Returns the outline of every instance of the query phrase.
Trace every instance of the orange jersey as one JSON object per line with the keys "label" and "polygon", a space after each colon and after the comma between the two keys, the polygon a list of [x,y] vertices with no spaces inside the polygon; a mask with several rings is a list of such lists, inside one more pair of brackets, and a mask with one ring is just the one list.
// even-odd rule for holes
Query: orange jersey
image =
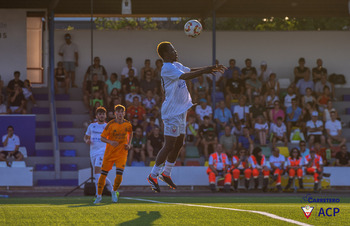
{"label": "orange jersey", "polygon": [[132,126],[129,121],[124,120],[124,122],[120,124],[115,121],[116,120],[111,120],[107,125],[101,135],[101,137],[103,137],[109,140],[115,141],[119,142],[117,147],[113,147],[112,145],[108,144],[107,143],[105,152],[104,156],[104,159],[111,161],[112,160],[116,160],[118,157],[118,153],[124,152],[128,152],[129,151],[125,149],[125,144],[127,144],[128,140],[128,135],[129,137],[132,132]]}

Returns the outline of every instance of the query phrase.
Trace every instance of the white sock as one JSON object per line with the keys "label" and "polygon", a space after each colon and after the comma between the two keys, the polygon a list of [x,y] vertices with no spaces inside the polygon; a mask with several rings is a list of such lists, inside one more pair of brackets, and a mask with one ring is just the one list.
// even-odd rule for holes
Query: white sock
{"label": "white sock", "polygon": [[161,169],[162,169],[162,165],[158,166],[154,165],[151,172],[151,176],[154,178],[157,178],[160,173]]}
{"label": "white sock", "polygon": [[98,184],[99,178],[101,174],[96,174],[94,175],[95,179],[95,183],[96,191],[96,197],[98,194]]}
{"label": "white sock", "polygon": [[171,163],[167,161],[166,160],[163,172],[165,175],[170,176],[171,174],[172,168],[174,167],[175,163],[176,162],[172,163]]}
{"label": "white sock", "polygon": [[107,190],[111,192],[113,191],[113,185],[110,180],[106,177],[106,182]]}

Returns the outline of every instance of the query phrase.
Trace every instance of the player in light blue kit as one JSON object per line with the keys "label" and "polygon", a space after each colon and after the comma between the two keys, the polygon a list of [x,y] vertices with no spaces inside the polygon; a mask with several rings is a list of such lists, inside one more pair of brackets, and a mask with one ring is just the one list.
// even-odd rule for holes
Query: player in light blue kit
{"label": "player in light blue kit", "polygon": [[[96,189],[96,196],[97,194],[97,185],[99,178],[101,174],[101,169],[104,155],[106,147],[106,143],[102,142],[101,139],[101,135],[103,131],[107,124],[105,123],[106,117],[106,109],[103,107],[98,107],[96,110],[96,117],[97,121],[93,123],[91,123],[88,127],[85,135],[84,138],[85,143],[89,144],[90,146],[90,155],[92,167],[94,168],[94,173]],[[113,187],[111,182],[107,177],[106,180],[107,189],[112,192]]]}
{"label": "player in light blue kit", "polygon": [[[180,150],[183,145],[186,131],[186,118],[187,110],[192,107],[192,100],[186,85],[186,80],[190,80],[199,76],[205,73],[212,73],[216,71],[222,71],[226,68],[221,65],[217,65],[191,69],[182,65],[181,63],[177,62],[177,53],[173,46],[170,42],[161,42],[157,47],[158,55],[162,58],[164,63],[161,72],[161,77],[163,89],[165,95],[165,99],[162,105],[161,112],[162,118],[164,125],[164,131],[165,141],[164,145],[157,155],[155,164],[150,175],[146,178],[155,192],[160,192],[157,177],[168,184],[171,188],[175,189],[176,187],[170,176],[173,167],[178,156]],[[162,173],[160,173],[163,167],[164,161],[165,163],[164,168]]]}

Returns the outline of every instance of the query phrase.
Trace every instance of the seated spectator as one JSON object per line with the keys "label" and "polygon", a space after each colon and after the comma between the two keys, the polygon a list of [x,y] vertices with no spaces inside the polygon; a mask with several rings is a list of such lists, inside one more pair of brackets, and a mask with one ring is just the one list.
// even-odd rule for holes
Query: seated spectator
{"label": "seated spectator", "polygon": [[280,102],[281,101],[275,101],[274,104],[274,108],[269,111],[269,116],[270,122],[276,124],[277,122],[278,117],[279,117],[283,120],[281,121],[285,121],[285,113],[283,109],[281,109]]}
{"label": "seated spectator", "polygon": [[312,67],[312,72],[313,80],[315,83],[320,81],[322,76],[323,75],[327,75],[327,69],[323,67],[323,63],[322,59],[318,58],[316,61],[317,66],[313,68]]}
{"label": "seated spectator", "polygon": [[339,146],[341,146],[345,144],[346,143],[346,139],[342,136],[342,126],[339,120],[337,120],[335,111],[331,111],[331,120],[327,121],[325,125],[325,126],[327,133],[327,143],[328,143],[330,147],[334,147],[333,142],[339,142]]}
{"label": "seated spectator", "polygon": [[287,131],[288,137],[289,137],[292,127],[299,127],[301,126],[301,122],[302,110],[298,105],[297,103],[297,99],[293,99],[292,102],[292,106],[286,109],[287,119]]}
{"label": "seated spectator", "polygon": [[56,67],[54,71],[55,83],[54,81],[55,93],[59,92],[58,91],[59,82],[62,88],[63,86],[65,90],[65,94],[67,94],[69,89],[70,84],[70,80],[69,76],[67,72],[64,68],[63,66],[63,62],[59,61],[57,64],[57,69]]}
{"label": "seated spectator", "polygon": [[126,65],[127,66],[123,67],[121,74],[121,80],[123,81],[124,79],[129,77],[130,70],[132,70],[134,74],[133,75],[137,77],[138,75],[137,70],[133,65],[133,59],[131,57],[127,57],[126,60]]}
{"label": "seated spectator", "polygon": [[306,88],[306,93],[303,97],[302,95],[301,103],[302,101],[302,105],[303,109],[305,107],[307,103],[311,102],[312,103],[316,103],[316,98],[312,95],[312,91],[311,88],[307,87],[309,88]]}
{"label": "seated spectator", "polygon": [[197,82],[195,82],[193,86],[194,96],[193,100],[196,102],[197,102],[201,99],[205,99],[209,101],[210,103],[211,98],[209,94],[209,85],[206,79],[205,80],[203,75],[202,75],[198,77],[197,78]]}
{"label": "seated spectator", "polygon": [[226,88],[225,86],[226,95],[225,100],[226,98],[226,105],[227,103],[229,107],[235,99],[236,100],[240,99],[241,95],[243,95],[245,90],[245,82],[241,79],[239,77],[239,72],[238,70],[234,70],[232,73],[231,78],[227,79],[226,82]]}
{"label": "seated spectator", "polygon": [[135,96],[133,99],[133,101],[132,105],[127,108],[127,117],[129,120],[133,118],[138,118],[139,122],[140,123],[144,122],[146,118],[146,111],[144,107],[140,104],[139,97]]}
{"label": "seated spectator", "polygon": [[163,65],[163,61],[161,59],[157,59],[155,62],[156,69],[155,67],[154,71],[153,78],[157,80],[157,81],[161,79],[161,70]]}
{"label": "seated spectator", "polygon": [[140,86],[139,81],[135,76],[135,71],[132,69],[130,69],[128,75],[128,77],[123,80],[122,81],[122,87],[123,93],[124,95],[131,92],[131,88],[133,85],[136,89],[136,92],[138,92]]}
{"label": "seated spectator", "polygon": [[227,169],[228,169],[230,164],[229,160],[227,156],[223,151],[222,145],[221,144],[217,144],[215,148],[215,152],[214,153],[210,155],[209,160],[208,162],[209,166],[207,170],[207,173],[209,177],[209,185],[212,192],[216,192],[216,177],[224,177],[224,188],[226,192],[230,192],[231,181],[231,177],[230,173],[227,173]]}
{"label": "seated spectator", "polygon": [[304,158],[308,155],[310,154],[310,149],[308,148],[306,148],[306,142],[302,140],[299,142],[299,149],[301,157]]}
{"label": "seated spectator", "polygon": [[317,82],[316,82],[315,86],[315,90],[316,96],[321,96],[324,91],[324,87],[327,86],[329,87],[329,90],[332,98],[335,98],[335,93],[334,84],[331,83],[327,81],[327,76],[328,75],[325,74],[321,75],[321,80]]}
{"label": "seated spectator", "polygon": [[276,75],[275,73],[271,73],[268,78],[268,81],[266,81],[266,90],[269,91],[270,89],[274,89],[276,94],[278,95],[280,92],[280,85],[277,79],[276,80]]}
{"label": "seated spectator", "polygon": [[135,132],[137,128],[142,126],[140,122],[137,117],[133,117],[130,121],[131,121],[133,133],[135,133]]}
{"label": "seated spectator", "polygon": [[151,63],[150,59],[145,59],[144,63],[144,67],[141,68],[140,72],[141,80],[145,79],[146,75],[146,72],[149,71],[151,72],[151,77],[153,80],[154,70],[151,66],[150,67]]}
{"label": "seated spectator", "polygon": [[245,63],[246,67],[242,68],[241,72],[242,72],[241,78],[244,80],[252,79],[251,78],[251,77],[254,73],[256,76],[257,72],[255,67],[252,67],[252,60],[248,58],[246,60],[245,58]]}
{"label": "seated spectator", "polygon": [[299,66],[295,67],[294,70],[294,77],[295,75],[294,83],[297,84],[299,80],[304,78],[306,74],[310,74],[310,69],[307,67],[305,67],[305,59],[303,58],[299,58],[298,62]]}
{"label": "seated spectator", "polygon": [[160,135],[160,129],[157,125],[153,130],[152,134],[151,132],[147,139],[147,149],[148,155],[151,161],[154,161],[158,153],[163,146],[164,144],[164,137],[161,133]]}
{"label": "seated spectator", "polygon": [[254,96],[254,104],[249,108],[249,112],[250,120],[252,128],[254,128],[256,121],[256,120],[259,116],[263,116],[266,120],[267,116],[266,109],[262,104],[261,106],[260,97],[258,96]]}
{"label": "seated spectator", "polygon": [[198,124],[202,124],[205,116],[208,116],[211,120],[212,118],[212,107],[208,105],[207,100],[205,99],[201,99],[199,100],[200,104],[201,105],[197,105],[195,109],[196,114],[197,118],[197,121],[200,123]]}
{"label": "seated spectator", "polygon": [[271,129],[272,139],[272,143],[273,147],[276,147],[276,142],[280,141],[284,142],[284,146],[287,147],[288,143],[287,133],[287,129],[281,117],[278,117],[276,123],[271,123]]}
{"label": "seated spectator", "polygon": [[[260,68],[257,69],[257,71],[258,79],[264,84],[268,82],[269,80],[269,76],[270,78],[271,74],[274,74],[271,69],[267,67],[267,65],[266,61],[262,61],[260,64]],[[274,86],[275,85],[271,86],[274,87]]]}
{"label": "seated spectator", "polygon": [[225,153],[230,157],[232,157],[233,153],[236,148],[237,144],[237,140],[235,135],[231,134],[231,128],[228,124],[226,127],[225,125],[225,133],[220,137],[219,142],[222,146]]}
{"label": "seated spectator", "polygon": [[110,102],[114,99],[118,99],[118,98],[122,99],[120,97],[122,96],[121,93],[119,93],[117,88],[113,88],[113,89],[109,95],[107,97],[107,103],[112,103]]}
{"label": "seated spectator", "polygon": [[214,149],[214,144],[217,144],[217,137],[215,133],[215,129],[214,125],[210,122],[210,120],[208,116],[204,116],[204,121],[202,125],[200,125],[199,130],[199,134],[201,141],[200,140],[202,147],[203,145],[203,152],[206,162],[208,159],[209,153],[212,153]]}
{"label": "seated spectator", "polygon": [[269,131],[269,127],[264,117],[265,116],[260,115],[259,117],[258,115],[257,122],[255,124],[254,128],[256,136],[257,137],[258,137],[260,145],[265,146],[266,144],[267,136]]}
{"label": "seated spectator", "polygon": [[98,91],[102,96],[104,100],[105,95],[104,90],[105,92],[105,84],[103,81],[99,80],[98,79],[98,74],[93,74],[91,82],[90,80],[86,81],[86,85],[84,87],[84,103],[87,109],[91,108],[90,107],[90,99],[91,99],[94,92],[94,91]]}
{"label": "seated spectator", "polygon": [[95,106],[96,102],[99,102],[100,104],[100,106],[104,106],[104,103],[103,98],[101,94],[98,90],[95,90],[93,93],[93,95],[91,99],[90,100],[90,109],[91,111],[94,106]]}
{"label": "seated spectator", "polygon": [[246,150],[247,149],[242,148],[238,148],[239,152],[237,156],[236,155],[232,156],[232,166],[230,170],[229,170],[232,174],[233,178],[233,182],[234,190],[237,191],[238,189],[238,183],[239,177],[240,175],[244,175],[245,179],[245,187],[247,191],[249,189],[250,181],[252,173],[252,170],[250,169],[248,159],[249,155]]}
{"label": "seated spectator", "polygon": [[134,97],[139,97],[137,98],[141,101],[142,98],[140,97],[142,96],[137,93],[137,87],[135,86],[131,86],[130,89],[130,93],[127,93],[125,96],[125,100],[126,106],[131,106],[133,102]]}
{"label": "seated spectator", "polygon": [[323,126],[323,122],[320,120],[318,120],[318,112],[313,110],[311,120],[308,121],[306,125],[307,131],[307,139],[309,143],[309,147],[311,147],[313,146],[315,142],[321,142],[321,143],[324,147],[325,143],[325,137],[323,134],[324,127]]}
{"label": "seated spectator", "polygon": [[319,180],[321,180],[323,176],[323,161],[322,157],[316,154],[315,150],[311,150],[309,155],[308,155],[304,158],[304,162],[307,174],[310,174],[314,176],[314,191],[316,191],[318,190]]}
{"label": "seated spectator", "polygon": [[333,102],[330,100],[328,100],[327,105],[328,106],[324,109],[323,114],[323,119],[324,123],[325,123],[330,120],[331,120],[331,113],[332,111],[335,112],[336,116],[337,119],[338,117],[338,113],[334,107],[333,106]]}
{"label": "seated spectator", "polygon": [[303,160],[298,149],[296,148],[292,148],[291,152],[290,150],[290,155],[287,159],[287,170],[289,177],[288,183],[286,187],[285,186],[285,190],[288,190],[291,186],[293,182],[295,176],[297,176],[299,181],[299,188],[301,189],[305,188],[303,186],[303,182],[302,175],[303,177],[302,162]]}
{"label": "seated spectator", "polygon": [[191,115],[188,117],[188,121],[186,127],[186,143],[191,143],[196,144],[197,147],[197,143],[199,136],[198,132],[199,128],[199,125],[196,123],[195,118],[193,115]]}
{"label": "seated spectator", "polygon": [[7,114],[7,108],[5,104],[4,103],[4,96],[0,94],[0,114]]}
{"label": "seated spectator", "polygon": [[150,117],[154,117],[155,119],[155,125],[160,126],[158,127],[162,128],[162,122],[160,114],[160,111],[158,107],[156,105],[147,116],[147,120],[145,121],[149,122]]}
{"label": "seated spectator", "polygon": [[156,106],[157,103],[154,97],[154,95],[152,91],[153,90],[148,90],[146,93],[146,95],[142,102],[142,104],[143,104],[145,108],[147,113],[150,113],[152,109]]}
{"label": "seated spectator", "polygon": [[296,85],[296,87],[298,92],[297,93],[301,96],[307,95],[306,94],[306,89],[309,88],[313,91],[314,89],[314,84],[310,77],[310,74],[308,73],[306,73],[303,79],[300,79]]}
{"label": "seated spectator", "polygon": [[240,121],[237,122],[236,123],[235,121],[234,126],[231,131],[231,135],[232,133],[237,139],[237,141],[239,136],[243,136],[243,128],[246,126]]}
{"label": "seated spectator", "polygon": [[26,101],[24,96],[23,93],[22,89],[19,84],[15,84],[14,87],[14,92],[11,93],[8,102],[8,111],[7,109],[8,114],[26,114],[27,111],[26,110],[25,105]]}
{"label": "seated spectator", "polygon": [[243,135],[239,136],[238,139],[238,147],[239,149],[243,148],[249,151],[249,155],[252,150],[254,145],[254,136],[252,135],[250,135],[250,131],[249,128],[245,127],[243,129]]}
{"label": "seated spectator", "polygon": [[156,125],[155,118],[153,117],[148,118],[146,120],[146,124],[145,129],[147,137],[148,136],[153,133],[153,132],[156,127],[160,128],[158,127],[160,126]]}
{"label": "seated spectator", "polygon": [[83,86],[84,86],[86,82],[94,79],[92,78],[96,73],[97,75],[97,79],[104,82],[108,79],[107,72],[105,68],[105,67],[100,64],[100,59],[99,57],[95,57],[94,60],[93,65],[89,66],[85,74],[83,84],[84,82]]}
{"label": "seated spectator", "polygon": [[114,110],[115,106],[120,104],[121,106],[121,98],[119,97],[117,98],[112,99],[107,110],[108,111],[107,116],[108,116],[108,120],[106,121],[110,121],[111,119],[115,119],[115,117]]}
{"label": "seated spectator", "polygon": [[337,153],[335,158],[336,158],[335,166],[344,166],[342,167],[350,166],[350,154],[347,150],[347,149],[346,145],[342,145],[341,148],[341,150]]}
{"label": "seated spectator", "polygon": [[[219,132],[224,129],[225,126],[231,124],[233,120],[232,119],[232,114],[230,110],[225,106],[225,102],[223,100],[219,102],[219,107],[215,110],[214,117],[215,120],[217,125],[217,131]],[[247,109],[247,113],[249,112]]]}
{"label": "seated spectator", "polygon": [[35,107],[37,106],[37,105],[36,101],[33,95],[32,94],[32,89],[31,84],[29,80],[25,80],[24,83],[24,87],[22,89],[23,94],[26,100],[26,104],[30,99]]}
{"label": "seated spectator", "polygon": [[322,112],[327,108],[327,104],[329,100],[331,100],[330,94],[330,90],[328,86],[324,86],[323,92],[317,99],[317,103],[319,111]]}
{"label": "seated spectator", "polygon": [[7,88],[7,94],[10,95],[15,92],[15,85],[18,84],[21,89],[24,85],[24,82],[18,78],[20,78],[20,73],[19,71],[15,71],[14,74],[14,79],[9,81]]}
{"label": "seated spectator", "polygon": [[328,151],[329,155],[331,154],[331,150],[327,150],[325,146],[320,144],[319,142],[315,142],[312,148],[311,149],[315,151],[317,155],[321,156],[323,160],[323,165],[325,166],[329,165],[329,161],[331,160],[330,157],[330,155],[328,159],[327,158],[327,153]]}
{"label": "seated spectator", "polygon": [[135,130],[134,136],[133,136],[131,144],[131,147],[129,151],[129,164],[130,166],[134,164],[133,163],[134,161],[139,162],[143,162],[143,166],[146,160],[145,155],[146,139],[143,135],[142,127],[137,127]]}
{"label": "seated spectator", "polygon": [[[15,161],[22,161],[24,157],[23,156],[21,152],[19,152],[20,140],[18,136],[14,134],[14,129],[11,125],[7,127],[7,134],[2,136],[2,139],[3,149],[0,153],[0,161],[6,161],[8,165],[7,158],[13,156],[15,159]],[[17,84],[16,84],[17,86],[19,85]]]}
{"label": "seated spectator", "polygon": [[262,188],[263,192],[266,192],[267,190],[268,183],[270,172],[267,166],[266,165],[266,159],[264,155],[262,153],[262,149],[259,147],[255,147],[252,154],[249,158],[248,161],[252,169],[252,172],[254,180],[254,184],[255,189],[257,189],[259,185],[259,177],[258,179],[259,174],[262,174],[263,176],[263,184]]}
{"label": "seated spectator", "polygon": [[108,95],[111,95],[113,90],[116,89],[118,92],[118,94],[121,90],[121,84],[119,80],[118,81],[118,77],[117,73],[111,73],[110,77],[111,78],[107,80],[105,84],[106,84],[106,89],[105,93]]}
{"label": "seated spectator", "polygon": [[226,81],[226,85],[227,83],[227,81],[232,78],[234,72],[236,71],[238,74],[239,77],[241,75],[241,71],[239,67],[236,66],[236,60],[234,59],[230,59],[229,61],[229,65],[225,71],[223,75]]}
{"label": "seated spectator", "polygon": [[[235,105],[234,108],[233,113],[232,113],[234,118],[234,122],[236,122],[240,121],[243,123],[249,122],[249,108],[250,107],[246,106],[246,98],[245,96],[241,96],[239,100],[239,105]],[[214,116],[215,118],[215,115]]]}
{"label": "seated spectator", "polygon": [[145,79],[141,80],[140,85],[140,91],[143,96],[145,96],[148,90],[151,90],[154,94],[158,93],[158,82],[154,79],[152,77],[152,73],[149,69],[148,71],[145,71]]}
{"label": "seated spectator", "polygon": [[248,96],[249,103],[252,103],[252,97],[258,95],[256,96],[260,96],[261,94],[262,88],[262,84],[257,78],[256,72],[252,72],[250,76],[250,79],[246,80],[246,92]]}
{"label": "seated spectator", "polygon": [[285,161],[285,157],[279,153],[281,152],[279,150],[276,146],[275,148],[274,146],[272,154],[269,159],[271,170],[272,175],[273,173],[273,181],[276,182],[276,187],[279,192],[282,192],[281,180],[281,176],[284,172]]}
{"label": "seated spectator", "polygon": [[293,88],[292,87],[288,87],[287,92],[287,94],[284,99],[284,104],[285,108],[291,107],[292,105],[292,99],[296,98],[296,95]]}
{"label": "seated spectator", "polygon": [[[215,91],[218,92],[222,92],[225,88],[225,82],[226,78],[224,76],[222,72],[218,71],[208,74],[204,74],[208,83],[209,84],[213,84],[212,78],[213,76],[214,75],[216,79],[216,84]],[[216,61],[216,65],[219,65],[219,61],[217,59]]]}
{"label": "seated spectator", "polygon": [[277,101],[279,101],[279,97],[276,94],[276,92],[274,88],[271,88],[269,91],[268,95],[266,97],[266,108],[271,109],[275,108],[274,107],[274,103]]}

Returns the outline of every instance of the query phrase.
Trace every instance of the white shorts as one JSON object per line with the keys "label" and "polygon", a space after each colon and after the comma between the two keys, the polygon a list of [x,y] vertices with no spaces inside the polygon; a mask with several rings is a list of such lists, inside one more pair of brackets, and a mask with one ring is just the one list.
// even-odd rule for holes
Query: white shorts
{"label": "white shorts", "polygon": [[186,134],[186,118],[187,112],[185,112],[181,114],[170,118],[168,119],[163,119],[164,127],[164,135],[167,136],[177,137],[181,135],[179,134]]}
{"label": "white shorts", "polygon": [[104,154],[99,154],[101,155],[97,155],[90,157],[92,166],[95,167],[100,167],[101,169],[102,165]]}

